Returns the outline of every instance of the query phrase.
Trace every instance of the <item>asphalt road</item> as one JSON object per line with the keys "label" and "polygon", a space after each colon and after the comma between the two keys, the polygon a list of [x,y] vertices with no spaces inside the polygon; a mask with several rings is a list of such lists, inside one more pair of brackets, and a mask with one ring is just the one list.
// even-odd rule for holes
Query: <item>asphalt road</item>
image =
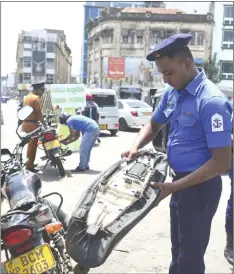
{"label": "asphalt road", "polygon": [[[145,217],[119,244],[116,248],[121,251],[114,250],[105,263],[100,267],[91,270],[92,273],[167,273],[171,258],[170,242],[169,203],[169,198],[166,198],[160,205]],[[77,166],[79,162],[79,154],[75,153],[68,158],[65,164],[67,175],[64,179],[59,180],[57,171],[54,168],[48,167],[41,172],[40,176],[43,182],[43,193],[48,193],[52,191],[56,191],[62,194],[64,198],[64,208],[70,214],[84,191],[100,172],[104,170],[119,159],[121,152],[130,146],[137,134],[137,130],[129,132],[119,132],[116,137],[111,137],[108,131],[101,136],[102,143],[93,149],[90,166],[91,170],[83,174],[70,175],[69,170]],[[223,252],[225,244],[225,231],[224,227],[226,206],[228,198],[230,194],[230,182],[228,176],[223,176],[223,191],[219,207],[213,221],[210,241],[205,258],[206,264],[206,273],[233,273],[232,269],[223,256]],[[16,116],[16,111],[17,107],[15,101],[11,101],[7,104],[2,104],[4,119],[5,124],[1,128],[1,147],[8,147],[11,151],[18,140],[15,131],[17,121]],[[43,155],[40,151],[36,161],[40,167],[44,167],[39,157]],[[2,209],[2,213],[7,209],[7,205],[3,202]]]}

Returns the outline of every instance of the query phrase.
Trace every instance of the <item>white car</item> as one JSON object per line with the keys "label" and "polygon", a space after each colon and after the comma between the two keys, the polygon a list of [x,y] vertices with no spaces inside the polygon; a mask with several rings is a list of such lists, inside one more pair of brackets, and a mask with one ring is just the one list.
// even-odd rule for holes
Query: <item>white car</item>
{"label": "white car", "polygon": [[142,101],[135,99],[121,99],[123,100],[118,100],[119,116],[119,130],[123,131],[129,129],[127,128],[132,128],[142,126],[146,124],[150,119],[152,114],[152,107],[146,103]]}

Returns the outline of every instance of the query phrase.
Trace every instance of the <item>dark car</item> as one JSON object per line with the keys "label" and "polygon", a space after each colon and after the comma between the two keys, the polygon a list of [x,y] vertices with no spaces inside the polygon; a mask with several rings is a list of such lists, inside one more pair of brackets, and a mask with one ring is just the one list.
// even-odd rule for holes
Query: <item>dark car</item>
{"label": "dark car", "polygon": [[8,101],[7,97],[1,97],[1,102],[3,103],[7,103]]}
{"label": "dark car", "polygon": [[[155,149],[159,151],[166,152],[167,149],[167,145],[168,135],[170,127],[169,123],[164,127],[163,127],[154,139],[153,141],[153,145]],[[150,94],[152,99],[153,108],[153,112],[155,110],[161,99],[163,92],[164,91],[157,91],[159,92],[152,93]]]}

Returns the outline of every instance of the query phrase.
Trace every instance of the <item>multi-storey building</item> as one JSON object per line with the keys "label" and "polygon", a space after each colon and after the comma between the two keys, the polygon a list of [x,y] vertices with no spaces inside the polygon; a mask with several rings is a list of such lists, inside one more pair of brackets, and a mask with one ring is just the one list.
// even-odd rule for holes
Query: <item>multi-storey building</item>
{"label": "multi-storey building", "polygon": [[233,14],[234,16],[233,9],[233,2],[214,2],[213,10],[214,16],[214,21],[215,21],[213,29],[213,53],[217,53],[217,58],[220,63],[220,70],[221,76],[220,74],[221,82],[217,84],[223,92],[229,96],[233,97],[233,38]]}
{"label": "multi-storey building", "polygon": [[[88,36],[88,84],[95,84],[104,87],[108,87],[130,85],[139,85],[146,88],[159,88],[163,86],[162,78],[153,62],[148,62],[145,57],[152,47],[169,36],[178,33],[191,33],[192,37],[189,46],[193,54],[196,64],[200,65],[206,61],[212,52],[212,37],[213,17],[211,13],[203,14],[187,14],[182,11],[173,9],[147,8],[127,8],[122,10],[117,8],[107,9],[101,13],[100,17],[87,24]],[[112,77],[111,73],[124,74],[119,79]],[[113,60],[108,57],[119,57],[119,59]]]}
{"label": "multi-storey building", "polygon": [[80,78],[83,83],[87,85],[87,52],[88,48],[87,39],[88,39],[87,32],[85,27],[89,20],[97,17],[100,16],[100,12],[105,8],[114,7],[124,8],[129,7],[159,7],[163,8],[164,7],[164,3],[160,1],[152,1],[126,2],[122,1],[110,2],[101,2],[89,1],[85,3],[84,8],[84,30],[83,37],[82,54],[81,74]]}
{"label": "multi-storey building", "polygon": [[19,34],[17,48],[16,60],[17,64],[16,77],[16,85],[23,83],[27,84],[36,81],[45,80],[47,84],[63,83],[62,84],[70,83],[71,77],[71,69],[72,63],[71,52],[70,48],[66,45],[66,37],[63,30],[59,30],[42,29],[44,30],[23,31]]}

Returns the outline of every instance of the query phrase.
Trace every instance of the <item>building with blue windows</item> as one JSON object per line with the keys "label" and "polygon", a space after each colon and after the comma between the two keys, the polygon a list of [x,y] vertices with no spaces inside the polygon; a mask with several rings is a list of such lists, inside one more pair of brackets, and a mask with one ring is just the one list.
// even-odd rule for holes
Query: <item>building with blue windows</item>
{"label": "building with blue windows", "polygon": [[88,1],[90,2],[85,2],[84,7],[84,29],[83,36],[82,55],[81,74],[80,79],[83,84],[87,84],[87,55],[88,47],[87,38],[87,34],[85,30],[85,27],[89,20],[89,18],[93,19],[99,16],[101,11],[105,8],[114,7],[124,8],[129,7],[148,7],[163,8],[165,7],[163,3],[163,2],[148,1],[148,2],[144,1],[140,2],[123,2],[119,1],[113,2],[96,2]]}

